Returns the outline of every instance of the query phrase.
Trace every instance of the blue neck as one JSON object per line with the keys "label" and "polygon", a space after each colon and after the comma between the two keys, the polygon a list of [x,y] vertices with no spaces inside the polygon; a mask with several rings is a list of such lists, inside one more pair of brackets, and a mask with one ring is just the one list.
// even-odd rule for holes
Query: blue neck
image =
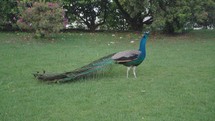
{"label": "blue neck", "polygon": [[145,34],[142,38],[140,44],[139,51],[141,51],[141,56],[143,54],[144,56],[146,52],[145,47],[148,36]]}

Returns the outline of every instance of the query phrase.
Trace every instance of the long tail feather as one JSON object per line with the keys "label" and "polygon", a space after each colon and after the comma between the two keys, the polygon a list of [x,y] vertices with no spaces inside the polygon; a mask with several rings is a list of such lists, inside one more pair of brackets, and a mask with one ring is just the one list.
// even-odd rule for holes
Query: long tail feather
{"label": "long tail feather", "polygon": [[114,63],[114,60],[110,58],[116,53],[114,53],[107,56],[101,58],[97,60],[92,62],[89,64],[82,67],[69,72],[62,73],[58,74],[46,74],[45,71],[42,74],[38,72],[32,75],[36,78],[39,80],[50,82],[65,82],[77,80],[83,78],[91,77],[101,71],[104,70],[110,65]]}

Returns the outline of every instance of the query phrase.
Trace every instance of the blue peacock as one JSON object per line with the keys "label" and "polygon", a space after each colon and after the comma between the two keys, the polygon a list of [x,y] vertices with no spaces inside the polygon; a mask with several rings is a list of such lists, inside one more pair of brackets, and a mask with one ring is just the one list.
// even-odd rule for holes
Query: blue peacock
{"label": "blue peacock", "polygon": [[146,47],[145,49],[146,44],[149,34],[149,32],[145,32],[140,42],[139,49],[140,50],[129,50],[111,54],[94,61],[89,64],[82,67],[69,72],[65,72],[60,74],[46,74],[45,71],[42,73],[36,72],[38,73],[32,74],[39,80],[50,82],[65,82],[74,81],[79,79],[91,77],[96,74],[104,70],[109,66],[115,64],[121,64],[127,67],[127,77],[128,79],[130,69],[133,69],[133,73],[135,78],[137,78],[136,71],[136,67],[142,63],[146,56]]}

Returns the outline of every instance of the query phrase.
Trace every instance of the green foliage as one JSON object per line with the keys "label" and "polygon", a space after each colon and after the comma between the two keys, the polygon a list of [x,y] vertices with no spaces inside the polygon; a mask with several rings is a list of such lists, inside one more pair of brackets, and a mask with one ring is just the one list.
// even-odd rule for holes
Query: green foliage
{"label": "green foliage", "polygon": [[206,27],[208,26],[215,27],[215,1],[213,0],[204,0],[204,2],[202,2],[201,6],[202,10],[203,8],[203,12],[200,8],[200,7],[196,8],[191,8],[199,11],[201,11],[201,15],[200,13],[196,18],[193,19],[197,21],[195,22],[200,25],[202,25]]}
{"label": "green foliage", "polygon": [[[152,23],[152,15],[154,7],[151,6],[153,6],[152,2],[154,1],[142,0],[114,0],[118,8],[121,12],[124,18],[129,25],[130,28],[129,29],[136,31],[142,31],[143,27],[144,24],[148,24],[147,25]],[[145,19],[149,17],[150,17],[149,19],[145,20]]]}
{"label": "green foliage", "polygon": [[18,10],[17,4],[16,0],[1,0],[0,3],[0,30],[4,29],[2,30],[9,29],[9,30],[13,29],[16,24],[15,24],[16,22]]}
{"label": "green foliage", "polygon": [[109,11],[110,2],[107,0],[71,0],[65,0],[64,7],[65,9],[66,7],[67,11],[66,13],[68,17],[72,20],[72,22],[76,21],[76,23],[80,23],[81,26],[86,26],[89,30],[94,31],[100,26],[104,24],[106,21]]}
{"label": "green foliage", "polygon": [[134,17],[140,13],[147,14],[147,11],[149,11],[145,9],[150,9],[150,1],[146,0],[118,0],[121,4],[125,10],[127,10],[131,17]]}
{"label": "green foliage", "polygon": [[207,0],[177,0],[173,1],[160,1],[158,2],[157,11],[159,11],[155,14],[156,18],[157,19],[161,20],[154,23],[159,23],[159,25],[163,26],[162,30],[168,33],[182,33],[186,31],[187,30],[192,29],[194,24],[199,23],[205,23],[209,18],[211,21],[209,14],[211,14],[213,13],[206,9],[208,9],[210,4],[214,5],[215,3],[211,0],[210,1],[210,2]]}
{"label": "green foliage", "polygon": [[36,33],[35,35],[38,37],[43,37],[48,36],[53,33],[57,33],[62,29],[63,29],[65,23],[63,22],[66,22],[64,16],[64,11],[60,5],[56,3],[46,2],[34,2],[32,5],[32,6],[25,8],[22,12],[20,18],[17,22],[18,26],[23,29],[29,29],[35,31]]}
{"label": "green foliage", "polygon": [[128,30],[129,28],[129,26],[126,20],[122,14],[122,12],[118,9],[116,4],[114,3],[116,2],[112,2],[112,3],[109,8],[109,12],[107,17],[106,22],[101,28],[101,29],[108,30],[121,30],[119,31]]}
{"label": "green foliage", "polygon": [[[215,26],[215,0],[0,0],[0,29],[6,29],[10,30],[17,26],[17,23],[21,29],[29,29],[35,31],[39,37],[40,36],[49,35],[50,33],[59,31],[62,27],[63,19],[64,13],[62,7],[66,10],[66,16],[68,17],[70,24],[75,23],[74,28],[88,29],[93,31],[97,29],[112,30],[129,30],[142,31],[143,28],[149,28],[153,30],[163,30],[164,32],[172,34],[177,33],[183,33],[189,30],[193,29],[194,26],[213,27]],[[47,2],[56,4],[56,7],[54,8],[47,7]],[[33,9],[36,7],[44,7],[45,11],[37,9]],[[42,4],[35,6],[34,2]],[[18,17],[17,17],[20,13],[20,19],[16,22]],[[66,19],[63,21],[66,22]],[[41,17],[40,19],[37,17]]]}

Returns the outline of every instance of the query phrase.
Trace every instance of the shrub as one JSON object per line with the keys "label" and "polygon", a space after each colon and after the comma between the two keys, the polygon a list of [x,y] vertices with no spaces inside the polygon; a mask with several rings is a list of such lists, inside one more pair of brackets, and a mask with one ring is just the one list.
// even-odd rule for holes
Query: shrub
{"label": "shrub", "polygon": [[16,29],[16,18],[18,13],[18,9],[16,0],[0,0],[0,30],[11,30]]}
{"label": "shrub", "polygon": [[[66,20],[64,17],[64,11],[62,7],[57,3],[46,2],[35,2],[29,7],[25,7],[23,11],[21,11],[21,14],[19,20],[17,21],[17,25],[22,29],[33,30],[35,33],[36,37],[42,37],[49,36],[50,34],[59,32],[64,27]],[[21,4],[20,5],[21,7]]]}

